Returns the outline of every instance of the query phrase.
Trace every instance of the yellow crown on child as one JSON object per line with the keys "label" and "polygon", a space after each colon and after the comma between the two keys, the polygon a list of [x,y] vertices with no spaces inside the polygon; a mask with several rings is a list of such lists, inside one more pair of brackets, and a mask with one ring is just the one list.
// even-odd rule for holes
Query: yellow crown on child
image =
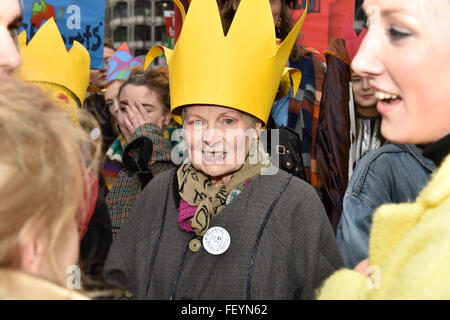
{"label": "yellow crown on child", "polygon": [[173,50],[160,46],[154,46],[146,55],[145,70],[157,56],[164,53],[169,67],[169,77],[171,96],[171,109],[174,120],[181,124],[180,110],[182,106],[200,104],[227,106],[251,114],[266,124],[282,77],[287,71],[291,75],[295,92],[300,84],[301,75],[298,69],[285,68],[292,48],[305,18],[306,10],[281,45],[277,44],[274,23],[269,0],[241,0],[227,35],[224,34],[216,0],[192,0],[186,15],[177,0],[175,0],[181,11],[183,19],[183,26],[179,37]]}
{"label": "yellow crown on child", "polygon": [[39,29],[27,45],[27,37],[25,30],[18,37],[19,49],[22,59],[22,64],[16,71],[23,80],[32,82],[56,84],[70,90],[77,98],[82,105],[84,101],[89,82],[90,70],[90,57],[88,51],[78,42],[74,40],[72,48],[68,52],[55,21],[52,17],[44,24]]}

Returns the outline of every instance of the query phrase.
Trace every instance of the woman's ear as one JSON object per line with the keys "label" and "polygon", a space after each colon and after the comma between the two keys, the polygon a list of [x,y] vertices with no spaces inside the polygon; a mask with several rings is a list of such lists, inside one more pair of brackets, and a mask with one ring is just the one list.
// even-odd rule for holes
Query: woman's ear
{"label": "woman's ear", "polygon": [[172,119],[171,113],[169,111],[164,117],[163,123],[163,127],[164,127],[170,124],[170,123]]}
{"label": "woman's ear", "polygon": [[20,269],[30,274],[41,275],[42,263],[44,259],[44,244],[42,240],[38,238],[34,238],[22,247],[20,255],[21,259],[20,264]]}
{"label": "woman's ear", "polygon": [[256,138],[260,138],[259,137],[261,133],[262,123],[259,121],[257,121],[255,125],[255,129],[257,136]]}

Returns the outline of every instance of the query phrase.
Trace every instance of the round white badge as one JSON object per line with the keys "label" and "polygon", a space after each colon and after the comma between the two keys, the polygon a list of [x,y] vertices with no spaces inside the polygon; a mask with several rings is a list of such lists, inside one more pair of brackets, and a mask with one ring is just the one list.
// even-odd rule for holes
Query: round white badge
{"label": "round white badge", "polygon": [[204,236],[202,242],[203,242],[203,246],[208,253],[215,255],[219,255],[225,252],[229,248],[230,244],[230,236],[228,232],[224,228],[220,227],[213,227],[208,230]]}
{"label": "round white badge", "polygon": [[90,133],[90,138],[95,141],[96,140],[99,138],[101,132],[99,128],[94,128]]}

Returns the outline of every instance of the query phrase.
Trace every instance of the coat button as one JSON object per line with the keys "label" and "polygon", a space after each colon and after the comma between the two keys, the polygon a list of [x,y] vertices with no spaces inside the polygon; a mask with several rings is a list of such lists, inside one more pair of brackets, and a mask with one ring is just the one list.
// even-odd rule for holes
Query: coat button
{"label": "coat button", "polygon": [[126,290],[124,294],[125,297],[129,299],[131,299],[133,296],[132,292],[131,292],[128,290]]}
{"label": "coat button", "polygon": [[192,252],[196,252],[200,250],[201,246],[201,243],[199,239],[195,238],[196,239],[192,239],[189,244],[189,248]]}

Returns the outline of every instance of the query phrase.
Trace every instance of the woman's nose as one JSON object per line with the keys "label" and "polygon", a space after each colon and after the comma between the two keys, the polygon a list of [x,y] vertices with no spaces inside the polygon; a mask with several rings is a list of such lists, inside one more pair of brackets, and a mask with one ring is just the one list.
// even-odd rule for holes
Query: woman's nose
{"label": "woman's nose", "polygon": [[114,105],[113,112],[114,110],[114,115],[117,119],[117,117],[119,110],[119,102],[116,100],[114,100]]}
{"label": "woman's nose", "polygon": [[369,76],[364,76],[366,77],[362,77],[362,87],[364,90],[368,90],[371,89],[370,82],[370,80],[373,78]]}
{"label": "woman's nose", "polygon": [[22,60],[20,55],[14,42],[9,33],[10,32],[2,33],[0,40],[1,44],[0,45],[0,70],[3,72],[10,73],[21,64]]}
{"label": "woman's nose", "polygon": [[203,142],[207,144],[209,146],[213,146],[220,142],[222,139],[222,133],[217,129],[209,127],[210,128],[204,128],[205,132],[203,134],[202,138]]}
{"label": "woman's nose", "polygon": [[351,67],[355,72],[364,76],[372,76],[380,75],[384,71],[383,54],[383,45],[379,27],[372,27],[368,32],[361,45],[355,58],[353,59]]}

